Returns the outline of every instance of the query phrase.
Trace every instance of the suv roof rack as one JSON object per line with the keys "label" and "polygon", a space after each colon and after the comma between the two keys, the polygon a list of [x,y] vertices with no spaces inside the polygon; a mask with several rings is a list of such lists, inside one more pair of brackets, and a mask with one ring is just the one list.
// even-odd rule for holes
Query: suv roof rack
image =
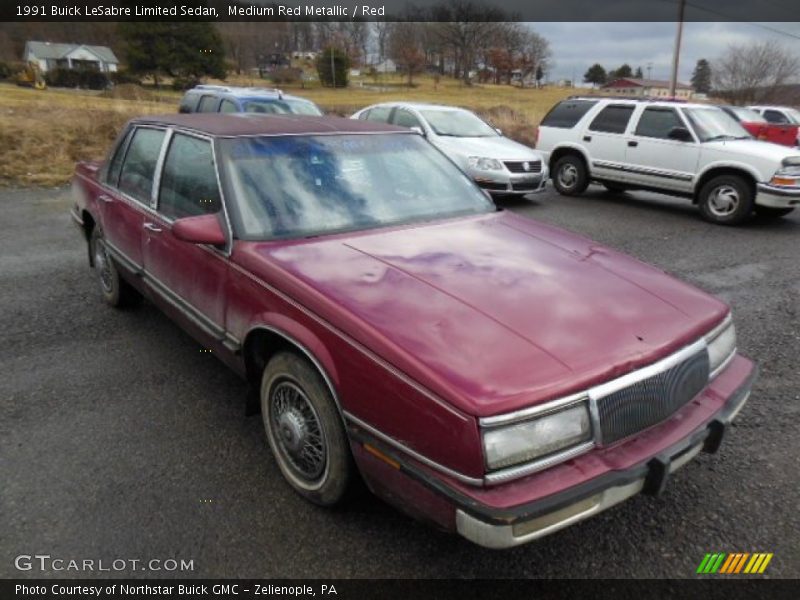
{"label": "suv roof rack", "polygon": [[575,100],[579,99],[584,100],[602,99],[621,100],[625,100],[641,102],[663,102],[686,103],[689,101],[683,98],[671,97],[643,96],[627,96],[608,94],[591,94],[589,95],[577,95],[569,96],[566,100]]}
{"label": "suv roof rack", "polygon": [[228,86],[213,84],[200,84],[192,88],[197,90],[214,91],[233,93],[240,92],[238,93],[247,92],[247,93],[276,94],[281,100],[283,97],[283,91],[278,88],[254,87]]}

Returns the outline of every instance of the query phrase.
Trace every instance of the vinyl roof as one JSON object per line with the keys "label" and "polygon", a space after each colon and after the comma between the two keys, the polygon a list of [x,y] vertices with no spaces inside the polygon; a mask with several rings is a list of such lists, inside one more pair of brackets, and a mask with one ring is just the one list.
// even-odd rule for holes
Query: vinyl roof
{"label": "vinyl roof", "polygon": [[338,117],[297,115],[261,115],[244,113],[230,114],[208,113],[177,114],[145,116],[133,119],[131,123],[148,124],[157,124],[182,128],[214,136],[227,137],[262,135],[303,135],[341,133],[411,133],[408,129],[387,124]]}

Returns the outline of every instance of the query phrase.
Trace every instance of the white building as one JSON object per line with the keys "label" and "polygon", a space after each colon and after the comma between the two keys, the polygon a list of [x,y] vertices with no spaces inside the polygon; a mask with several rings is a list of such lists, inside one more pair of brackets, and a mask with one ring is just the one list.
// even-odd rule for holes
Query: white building
{"label": "white building", "polygon": [[35,61],[43,73],[55,68],[65,68],[69,69],[86,68],[94,69],[103,72],[117,72],[119,61],[111,49],[105,46],[78,44],[68,44],[33,41],[28,41],[25,46],[23,58],[25,62]]}
{"label": "white building", "polygon": [[[669,97],[670,81],[630,78],[618,78],[602,86],[602,89],[607,93],[625,96]],[[687,100],[693,98],[693,91],[691,86],[677,82],[675,94],[676,97]]]}

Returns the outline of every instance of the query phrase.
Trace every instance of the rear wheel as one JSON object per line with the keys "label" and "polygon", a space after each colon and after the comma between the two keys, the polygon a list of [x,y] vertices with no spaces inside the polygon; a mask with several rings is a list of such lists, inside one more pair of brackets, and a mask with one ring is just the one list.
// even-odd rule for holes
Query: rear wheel
{"label": "rear wheel", "polygon": [[559,159],[554,166],[553,173],[553,180],[554,186],[560,194],[569,196],[581,194],[585,191],[589,184],[589,179],[586,166],[582,158],[573,154],[570,154]]}
{"label": "rear wheel", "polygon": [[735,225],[745,222],[753,213],[755,193],[753,187],[743,177],[736,175],[720,175],[707,182],[700,191],[699,198],[699,206],[703,217],[710,222],[726,225]]}
{"label": "rear wheel", "polygon": [[106,303],[113,307],[121,308],[133,306],[141,303],[142,298],[138,291],[134,288],[121,277],[116,265],[110,255],[100,225],[93,229],[90,239],[90,249],[92,253],[94,268],[97,273],[101,292]]}
{"label": "rear wheel", "polygon": [[270,448],[285,479],[298,494],[318,505],[331,506],[339,503],[346,498],[353,482],[355,469],[344,427],[331,393],[318,371],[306,360],[291,352],[284,352],[273,357],[264,369],[261,388],[261,400],[262,416]]}
{"label": "rear wheel", "polygon": [[783,208],[769,207],[757,205],[756,204],[755,209],[756,214],[763,217],[772,218],[779,218],[787,215],[793,212],[795,208]]}

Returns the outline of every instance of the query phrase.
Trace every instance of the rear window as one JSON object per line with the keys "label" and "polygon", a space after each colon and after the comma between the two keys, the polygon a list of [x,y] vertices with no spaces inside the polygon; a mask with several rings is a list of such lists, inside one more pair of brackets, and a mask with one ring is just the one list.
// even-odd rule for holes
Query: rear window
{"label": "rear window", "polygon": [[201,98],[197,111],[203,113],[213,112],[217,112],[217,106],[219,102],[218,98],[212,96],[206,95]]}
{"label": "rear window", "polygon": [[588,100],[568,100],[560,103],[553,108],[544,118],[541,124],[543,126],[559,128],[573,128],[580,120],[597,102]]}
{"label": "rear window", "polygon": [[633,105],[608,105],[600,111],[591,124],[589,128],[591,131],[623,134],[626,129],[634,109]]}

